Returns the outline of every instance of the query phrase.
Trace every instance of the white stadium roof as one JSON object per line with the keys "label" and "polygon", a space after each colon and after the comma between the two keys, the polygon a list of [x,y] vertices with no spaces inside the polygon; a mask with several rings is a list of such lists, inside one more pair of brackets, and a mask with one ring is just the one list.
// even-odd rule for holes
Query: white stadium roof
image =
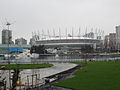
{"label": "white stadium roof", "polygon": [[96,40],[96,38],[83,37],[48,37],[46,38],[42,38],[39,40],[37,41],[46,40],[58,40],[71,39],[92,39]]}

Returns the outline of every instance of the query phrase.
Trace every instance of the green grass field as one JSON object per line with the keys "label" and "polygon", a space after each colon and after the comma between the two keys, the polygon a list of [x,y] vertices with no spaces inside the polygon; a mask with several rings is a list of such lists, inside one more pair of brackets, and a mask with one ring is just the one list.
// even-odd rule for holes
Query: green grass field
{"label": "green grass field", "polygon": [[86,65],[86,67],[82,68],[75,73],[76,76],[67,80],[61,81],[57,83],[54,83],[54,85],[60,86],[68,88],[72,88],[74,90],[120,90],[120,61],[101,61],[97,62],[88,62]]}
{"label": "green grass field", "polygon": [[4,69],[31,69],[40,68],[44,68],[53,66],[53,64],[48,64],[45,63],[41,64],[0,64],[0,68],[4,67],[2,68]]}

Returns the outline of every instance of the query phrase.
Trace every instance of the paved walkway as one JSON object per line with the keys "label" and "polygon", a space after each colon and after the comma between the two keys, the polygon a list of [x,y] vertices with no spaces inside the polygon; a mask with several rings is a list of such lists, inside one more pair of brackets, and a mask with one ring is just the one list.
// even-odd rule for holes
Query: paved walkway
{"label": "paved walkway", "polygon": [[[34,85],[35,86],[37,84],[41,85],[45,83],[44,80],[45,82],[44,78],[58,73],[68,70],[75,67],[76,66],[78,66],[76,64],[66,63],[52,63],[54,66],[48,68],[36,69],[25,69],[20,72],[20,76],[21,78],[22,84],[28,86],[29,85],[30,86]],[[7,87],[9,87],[9,72],[8,74],[9,70],[0,70],[0,73],[1,75],[3,71],[4,75],[1,76],[4,76],[0,78],[6,78],[7,80]]]}
{"label": "paved walkway", "polygon": [[37,84],[41,84],[39,83],[44,84],[44,82],[43,78],[56,74],[70,69],[76,67],[74,66],[78,66],[76,64],[66,63],[51,63],[55,65],[53,66],[48,68],[38,69],[28,69],[21,71],[20,75],[21,77],[22,82],[24,85],[28,85],[29,84],[31,86]]}

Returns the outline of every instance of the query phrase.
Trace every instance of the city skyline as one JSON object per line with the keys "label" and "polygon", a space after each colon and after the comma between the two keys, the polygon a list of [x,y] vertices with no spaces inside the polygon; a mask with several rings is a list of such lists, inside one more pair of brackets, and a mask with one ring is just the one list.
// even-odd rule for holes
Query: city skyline
{"label": "city skyline", "polygon": [[42,32],[42,28],[46,33],[47,29],[50,29],[49,33],[50,32],[51,34],[53,27],[56,31],[57,34],[59,27],[61,28],[61,31],[64,35],[65,31],[64,32],[65,28],[68,28],[69,31],[67,32],[71,32],[71,28],[73,27],[76,31],[74,32],[77,32],[79,27],[81,27],[83,34],[86,27],[90,29],[91,28],[99,28],[105,32],[105,35],[111,32],[115,32],[115,26],[120,25],[119,16],[120,16],[119,9],[120,6],[119,5],[120,1],[118,0],[73,0],[75,1],[69,0],[50,0],[52,1],[44,0],[14,0],[10,1],[6,0],[0,0],[0,14],[1,12],[0,21],[0,30],[4,29],[5,27],[4,23],[6,22],[5,18],[7,18],[8,21],[12,22],[16,21],[15,23],[11,25],[10,30],[12,30],[13,34],[13,40],[15,40],[17,38],[23,37],[27,39],[29,43],[29,40],[32,36],[32,32],[40,30],[39,31],[41,34]]}

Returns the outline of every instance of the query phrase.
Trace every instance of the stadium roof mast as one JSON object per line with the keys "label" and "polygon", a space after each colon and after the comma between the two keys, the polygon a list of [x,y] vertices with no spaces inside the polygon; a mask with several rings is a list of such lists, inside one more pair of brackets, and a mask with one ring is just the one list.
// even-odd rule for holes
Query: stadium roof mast
{"label": "stadium roof mast", "polygon": [[42,28],[42,41],[44,38],[44,30]]}
{"label": "stadium roof mast", "polygon": [[80,40],[81,34],[80,36],[81,30],[80,26],[79,29],[79,33],[78,36]]}
{"label": "stadium roof mast", "polygon": [[74,31],[73,33],[74,28],[72,26],[72,38],[73,40]]}
{"label": "stadium roof mast", "polygon": [[37,31],[38,35],[38,40],[40,40],[40,35],[39,30]]}
{"label": "stadium roof mast", "polygon": [[84,39],[86,39],[88,37],[87,32],[87,26],[85,29]]}
{"label": "stadium roof mast", "polygon": [[50,32],[49,34],[49,29],[47,29],[49,39],[51,39]]}
{"label": "stadium roof mast", "polygon": [[53,30],[53,37],[55,38],[56,37],[54,27]]}
{"label": "stadium roof mast", "polygon": [[59,26],[59,36],[61,40],[61,31]]}
{"label": "stadium roof mast", "polygon": [[67,38],[67,27],[66,29],[66,40]]}
{"label": "stadium roof mast", "polygon": [[[91,28],[91,33],[95,34],[93,32],[93,28]],[[92,36],[92,35],[89,37],[93,38],[94,38],[94,34],[93,37]]]}
{"label": "stadium roof mast", "polygon": [[95,37],[97,40],[98,33],[98,29],[96,27],[95,32]]}

